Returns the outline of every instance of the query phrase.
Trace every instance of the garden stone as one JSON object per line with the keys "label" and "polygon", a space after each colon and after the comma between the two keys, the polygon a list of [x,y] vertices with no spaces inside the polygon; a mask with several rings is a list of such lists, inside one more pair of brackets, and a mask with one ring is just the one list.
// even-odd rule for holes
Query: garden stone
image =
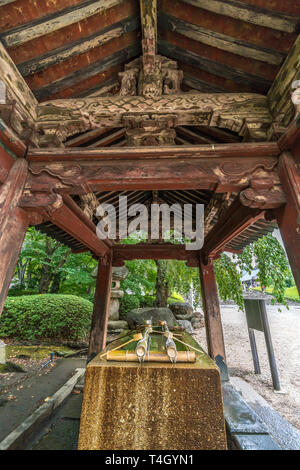
{"label": "garden stone", "polygon": [[193,309],[191,305],[187,303],[177,302],[169,305],[169,307],[177,319],[178,317],[178,315],[184,315],[184,316],[188,315],[192,316],[193,312]]}
{"label": "garden stone", "polygon": [[119,330],[128,329],[128,324],[126,321],[120,320],[116,320],[118,321],[109,321],[108,324],[108,330],[110,331]]}
{"label": "garden stone", "polygon": [[178,315],[180,314],[176,315],[176,319],[180,320],[184,320],[191,321],[193,318],[193,316],[189,314],[187,315]]}
{"label": "garden stone", "polygon": [[194,324],[198,323],[201,325],[198,327],[204,327],[205,325],[205,321],[204,316],[202,312],[198,311],[199,312],[194,312],[193,318],[192,318],[191,322],[194,327],[195,327]]}
{"label": "garden stone", "polygon": [[181,326],[190,334],[192,334],[194,331],[193,327],[190,321],[184,320],[177,320],[177,323]]}
{"label": "garden stone", "polygon": [[132,310],[127,314],[127,318],[128,324],[130,328],[134,328],[138,325],[144,323],[144,321],[152,319],[152,325],[158,325],[159,321],[163,320],[167,321],[168,326],[170,327],[174,326],[175,318],[172,312],[169,308],[152,308],[146,307],[144,308],[137,308]]}

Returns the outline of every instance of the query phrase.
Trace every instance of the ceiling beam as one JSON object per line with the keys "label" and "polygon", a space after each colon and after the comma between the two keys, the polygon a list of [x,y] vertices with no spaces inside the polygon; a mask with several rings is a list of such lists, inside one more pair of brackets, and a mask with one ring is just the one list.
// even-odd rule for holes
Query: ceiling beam
{"label": "ceiling beam", "polygon": [[137,30],[139,26],[139,18],[136,16],[132,16],[109,26],[100,31],[97,32],[90,36],[65,45],[57,49],[52,50],[38,57],[22,63],[18,65],[18,69],[24,78],[39,72],[42,70],[70,59],[75,56],[89,52],[92,49],[103,46],[106,43],[121,36],[126,33]]}
{"label": "ceiling beam", "polygon": [[196,67],[207,72],[233,81],[250,87],[260,93],[267,93],[272,83],[272,81],[262,77],[245,72],[241,70],[232,68],[226,65],[204,57],[199,56],[199,55],[174,45],[164,40],[160,39],[158,41],[158,52],[171,58]]}
{"label": "ceiling beam", "polygon": [[[158,26],[164,29],[170,30],[206,45],[213,47],[245,57],[256,60],[259,60],[274,65],[281,65],[287,55],[281,52],[256,45],[247,41],[234,38],[182,20],[173,16],[160,12],[158,16]],[[190,21],[194,21],[192,17]]]}
{"label": "ceiling beam", "polygon": [[89,65],[82,70],[78,70],[67,76],[37,89],[32,92],[38,100],[45,100],[46,98],[59,93],[63,90],[77,84],[103,72],[114,66],[121,64],[139,55],[141,49],[140,45],[135,43],[136,44],[130,44],[125,48],[116,52],[111,55]]}
{"label": "ceiling beam", "polygon": [[296,15],[290,15],[257,7],[252,5],[233,0],[226,1],[225,5],[223,0],[182,0],[186,3],[217,14],[223,15],[257,25],[282,31],[291,33],[296,32],[299,21],[299,17]]}
{"label": "ceiling beam", "polygon": [[115,6],[123,4],[123,0],[101,0],[100,2],[96,0],[84,2],[76,6],[72,6],[61,11],[38,19],[26,25],[22,25],[11,30],[1,35],[1,39],[7,47],[14,47],[34,39],[54,32],[60,29],[100,13],[104,14],[105,11]]}

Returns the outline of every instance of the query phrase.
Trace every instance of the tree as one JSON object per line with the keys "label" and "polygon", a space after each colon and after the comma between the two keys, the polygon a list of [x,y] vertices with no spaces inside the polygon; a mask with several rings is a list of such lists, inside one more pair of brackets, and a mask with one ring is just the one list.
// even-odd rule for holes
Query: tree
{"label": "tree", "polygon": [[86,294],[91,293],[95,285],[95,280],[92,276],[92,272],[97,264],[89,252],[77,254],[73,254],[68,247],[51,238],[32,227],[27,232],[20,255],[16,268],[12,291],[31,291],[39,293],[55,293]]}

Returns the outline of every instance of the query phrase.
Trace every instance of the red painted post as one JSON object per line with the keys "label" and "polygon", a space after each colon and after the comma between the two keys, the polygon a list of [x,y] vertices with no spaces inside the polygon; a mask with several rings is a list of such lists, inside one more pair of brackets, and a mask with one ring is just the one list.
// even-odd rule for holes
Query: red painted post
{"label": "red painted post", "polygon": [[228,373],[226,361],[225,347],[222,324],[220,310],[217,286],[214,271],[213,261],[209,260],[205,265],[201,259],[200,262],[199,269],[202,294],[203,306],[205,318],[206,333],[208,352],[209,356],[214,359],[220,370],[222,380],[228,380]]}
{"label": "red painted post", "polygon": [[23,193],[23,190],[27,176],[27,162],[22,159],[18,159],[14,163],[10,170],[5,182],[0,189],[0,314],[3,308],[9,287],[12,279],[29,221],[29,217],[27,213],[18,207],[18,203]]}
{"label": "red painted post", "polygon": [[285,152],[280,156],[279,171],[281,181],[287,200],[287,204],[275,210],[275,213],[290,264],[299,294],[300,292],[300,172],[298,166],[291,153]]}
{"label": "red painted post", "polygon": [[91,329],[88,356],[88,361],[89,361],[105,348],[106,342],[108,318],[109,313],[110,299],[112,280],[112,255],[110,252],[109,255],[99,259],[97,280],[94,302],[94,306]]}

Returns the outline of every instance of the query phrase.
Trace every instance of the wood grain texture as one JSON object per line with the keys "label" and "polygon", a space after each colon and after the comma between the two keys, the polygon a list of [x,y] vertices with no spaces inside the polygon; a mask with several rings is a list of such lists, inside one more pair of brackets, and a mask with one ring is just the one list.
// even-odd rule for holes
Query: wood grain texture
{"label": "wood grain texture", "polygon": [[268,27],[281,31],[295,32],[298,24],[299,24],[299,17],[295,15],[289,15],[270,10],[268,10],[255,6],[251,6],[245,3],[233,0],[226,1],[226,5],[222,0],[183,0],[184,2],[212,12],[238,19],[261,26]]}
{"label": "wood grain texture", "polygon": [[228,66],[200,56],[195,53],[174,45],[164,40],[160,39],[158,41],[158,49],[160,53],[174,59],[194,66],[209,73],[246,85],[253,87],[257,92],[265,94],[267,93],[272,83],[270,80]]}
{"label": "wood grain texture", "polygon": [[38,37],[51,33],[71,24],[73,24],[94,15],[105,12],[105,10],[121,4],[123,0],[102,0],[101,2],[93,0],[89,0],[75,7],[71,7],[61,12],[57,15],[56,13],[40,20],[37,20],[26,26],[21,26],[1,35],[1,38],[5,46],[12,47],[19,45]]}
{"label": "wood grain texture", "polygon": [[18,69],[24,78],[51,66],[65,61],[77,55],[83,54],[88,52],[92,49],[100,47],[112,40],[118,38],[124,34],[136,30],[138,27],[138,17],[129,17],[102,30],[82,40],[81,39],[57,49],[56,49],[36,58],[18,65]]}
{"label": "wood grain texture", "polygon": [[194,40],[198,41],[202,44],[220,49],[224,51],[228,52],[252,59],[256,61],[259,60],[274,65],[281,65],[287,55],[277,51],[256,45],[244,40],[240,40],[194,24],[192,23],[193,19],[191,17],[191,22],[183,21],[177,18],[160,12],[158,16],[158,26],[163,29],[167,29],[173,31]]}
{"label": "wood grain texture", "polygon": [[95,62],[90,65],[83,68],[79,67],[79,69],[67,76],[34,90],[34,94],[38,100],[44,100],[48,97],[50,97],[59,93],[63,90],[68,88],[106,71],[115,66],[123,63],[137,56],[141,50],[139,44],[132,44],[134,45],[129,45],[124,49],[118,51],[107,57]]}
{"label": "wood grain texture", "polygon": [[90,335],[88,355],[88,361],[89,361],[104,349],[106,344],[107,328],[109,312],[110,296],[112,281],[112,253],[109,253],[108,256],[99,260],[95,295],[94,300],[94,305]]}

